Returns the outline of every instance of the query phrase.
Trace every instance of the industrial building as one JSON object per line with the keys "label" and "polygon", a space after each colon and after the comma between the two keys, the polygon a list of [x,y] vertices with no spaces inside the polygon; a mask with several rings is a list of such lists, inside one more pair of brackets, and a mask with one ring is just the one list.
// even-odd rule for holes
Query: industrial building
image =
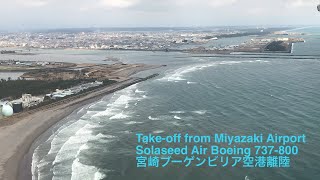
{"label": "industrial building", "polygon": [[30,94],[23,94],[21,98],[19,99],[14,100],[10,102],[8,101],[0,101],[0,119],[4,118],[5,117],[11,116],[15,113],[19,113],[23,111],[23,110],[37,105],[44,101],[45,98],[52,99],[56,99],[63,98],[70,95],[77,94],[84,90],[86,90],[90,88],[97,87],[103,84],[103,82],[98,81],[94,81],[96,82],[87,83],[76,86],[73,87],[68,89],[62,90],[56,89],[56,91],[52,93],[48,94],[44,96],[33,96]]}
{"label": "industrial building", "polygon": [[87,83],[76,86],[73,87],[68,89],[62,90],[57,89],[56,91],[50,94],[47,94],[46,97],[50,97],[52,99],[56,99],[65,97],[70,95],[77,94],[82,91],[90,88],[97,87],[103,84],[103,82],[98,81],[94,81],[96,82]]}

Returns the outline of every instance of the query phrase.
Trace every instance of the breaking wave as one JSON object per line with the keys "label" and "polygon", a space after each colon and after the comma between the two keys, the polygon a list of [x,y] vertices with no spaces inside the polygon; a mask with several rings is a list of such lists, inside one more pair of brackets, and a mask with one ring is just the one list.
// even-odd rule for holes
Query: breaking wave
{"label": "breaking wave", "polygon": [[207,111],[205,110],[200,110],[196,111],[191,111],[196,114],[203,115],[207,113]]}
{"label": "breaking wave", "polygon": [[149,116],[148,119],[151,120],[156,121],[157,120],[161,120],[158,118],[154,118],[151,116]]}
{"label": "breaking wave", "polygon": [[[99,180],[107,177],[104,173],[109,171],[105,169],[101,170],[94,166],[90,166],[81,161],[81,152],[90,149],[89,142],[99,140],[100,142],[107,143],[111,142],[118,137],[110,135],[105,135],[101,133],[97,134],[92,133],[94,130],[102,127],[96,122],[99,121],[103,118],[104,121],[109,120],[111,121],[121,119],[123,120],[130,117],[130,112],[126,108],[130,107],[131,104],[142,99],[147,99],[146,92],[137,89],[137,85],[134,85],[113,94],[108,103],[97,102],[92,104],[86,108],[83,108],[74,114],[80,115],[83,114],[78,121],[75,119],[69,122],[67,122],[49,137],[46,142],[35,149],[32,159],[32,171],[33,179],[39,180],[48,179],[48,172],[51,172],[51,179],[55,180],[63,178],[72,180],[83,179],[90,179]],[[143,122],[129,121],[123,123],[128,125],[141,123]],[[49,146],[46,154],[42,154],[45,150],[45,146]],[[96,110],[102,108],[100,107],[105,107],[105,110]]]}
{"label": "breaking wave", "polygon": [[[206,63],[197,64],[191,65],[184,67],[180,68],[176,70],[172,73],[171,73],[158,80],[162,81],[177,82],[182,81],[186,81],[185,77],[184,76],[189,73],[204,69],[205,68],[222,65],[230,65],[244,63],[260,63],[267,62],[269,61],[255,60],[249,60],[247,61],[222,61]],[[188,85],[190,83],[189,81]]]}
{"label": "breaking wave", "polygon": [[168,113],[175,114],[182,114],[186,112],[184,111],[171,111]]}

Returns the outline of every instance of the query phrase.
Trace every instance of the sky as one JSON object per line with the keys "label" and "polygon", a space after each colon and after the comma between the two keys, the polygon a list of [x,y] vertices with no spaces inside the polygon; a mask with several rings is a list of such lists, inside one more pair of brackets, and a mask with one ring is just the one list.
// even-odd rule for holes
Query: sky
{"label": "sky", "polygon": [[211,26],[232,26],[247,25],[251,26],[286,25],[320,25],[320,12],[317,11],[317,5],[320,4],[320,0],[0,0],[0,15],[1,29],[13,30],[34,29],[69,28],[102,27],[178,27]]}

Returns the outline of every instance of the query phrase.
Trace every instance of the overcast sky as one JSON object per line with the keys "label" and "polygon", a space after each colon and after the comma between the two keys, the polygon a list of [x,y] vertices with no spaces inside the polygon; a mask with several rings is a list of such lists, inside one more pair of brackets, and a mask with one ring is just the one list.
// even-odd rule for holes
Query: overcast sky
{"label": "overcast sky", "polygon": [[146,27],[175,26],[209,26],[232,25],[320,25],[320,12],[316,11],[316,7],[320,2],[320,0],[0,0],[0,19],[1,25],[0,29],[21,29],[86,27]]}

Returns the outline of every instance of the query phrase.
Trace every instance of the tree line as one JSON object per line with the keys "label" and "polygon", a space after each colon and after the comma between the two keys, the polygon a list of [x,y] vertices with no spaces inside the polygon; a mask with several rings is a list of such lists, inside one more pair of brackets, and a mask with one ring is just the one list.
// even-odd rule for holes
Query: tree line
{"label": "tree line", "polygon": [[[84,83],[93,82],[97,80],[95,79],[85,79],[63,80],[46,81],[42,80],[7,80],[1,79],[0,84],[0,99],[7,98],[11,99],[15,99],[19,98],[24,94],[41,95],[47,94],[53,92],[57,89],[65,89]],[[114,81],[109,80],[105,80],[104,85],[110,84],[114,82]]]}

